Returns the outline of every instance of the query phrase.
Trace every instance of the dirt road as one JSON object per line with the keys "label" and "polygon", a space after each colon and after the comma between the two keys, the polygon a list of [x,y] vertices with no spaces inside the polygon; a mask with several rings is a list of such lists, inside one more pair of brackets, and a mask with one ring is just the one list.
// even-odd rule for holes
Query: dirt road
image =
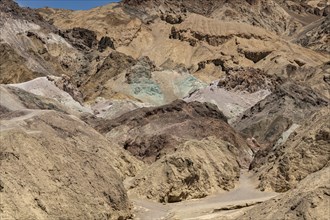
{"label": "dirt road", "polygon": [[186,201],[178,203],[167,204],[163,204],[141,199],[131,198],[134,204],[135,219],[140,220],[148,220],[167,219],[176,220],[218,219],[224,220],[229,219],[233,219],[243,214],[245,210],[253,207],[253,205],[272,198],[277,195],[277,193],[271,192],[262,192],[256,189],[257,182],[251,173],[244,171],[241,174],[239,183],[236,188],[228,192],[223,192],[200,199]]}

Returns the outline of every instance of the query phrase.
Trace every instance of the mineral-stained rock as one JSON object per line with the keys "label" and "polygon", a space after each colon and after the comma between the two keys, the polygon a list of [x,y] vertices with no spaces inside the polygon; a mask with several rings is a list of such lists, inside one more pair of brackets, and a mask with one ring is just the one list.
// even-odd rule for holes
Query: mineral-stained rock
{"label": "mineral-stained rock", "polygon": [[151,72],[155,70],[155,66],[153,62],[151,61],[149,57],[143,57],[139,59],[136,64],[129,69],[128,70],[125,76],[128,84],[139,83],[143,82],[143,81],[151,79]]}
{"label": "mineral-stained rock", "polygon": [[155,161],[167,154],[173,153],[179,148],[180,144],[188,140],[200,140],[210,136],[214,136],[219,139],[226,141],[232,144],[236,150],[241,153],[236,154],[238,160],[241,166],[246,166],[251,157],[250,154],[251,152],[246,143],[227,123],[226,118],[223,114],[214,104],[207,103],[192,102],[188,103],[178,100],[170,104],[158,107],[138,109],[125,114],[114,120],[93,120],[89,121],[97,130],[106,135],[109,140],[117,140],[120,145],[138,158],[150,163]]}
{"label": "mineral-stained rock", "polygon": [[137,62],[133,58],[122,53],[121,53],[114,51],[107,56],[102,65],[97,69],[96,77],[100,75],[102,76],[102,73],[107,73],[107,79],[109,79],[117,75],[122,72],[122,71],[135,64]]}
{"label": "mineral-stained rock", "polygon": [[[243,168],[248,168],[258,176],[260,189],[282,192],[289,190],[280,200],[286,207],[269,202],[245,215],[251,219],[277,219],[323,219],[328,199],[328,185],[308,181],[309,175],[329,167],[329,129],[328,122],[329,74],[328,3],[324,0],[177,0],[128,0],[83,11],[46,8],[40,9],[22,8],[12,0],[0,0],[0,83],[20,83],[0,87],[0,142],[0,190],[1,196],[0,219],[3,213],[15,219],[122,219],[131,217],[130,206],[122,181],[125,177],[130,195],[162,202],[178,202],[213,194],[218,191],[233,189]],[[250,203],[230,206],[230,215],[248,211]],[[247,186],[242,177],[238,191]],[[290,191],[300,183],[307,187]],[[190,102],[174,101],[179,98]],[[149,216],[141,219],[157,219]]]}
{"label": "mineral-stained rock", "polygon": [[82,86],[84,91],[85,97],[87,99],[91,98],[91,97],[95,98],[96,97],[101,93],[102,93],[102,86],[110,79],[118,75],[123,72],[123,71],[136,64],[136,60],[131,57],[124,54],[116,51],[112,51],[104,60],[103,63],[98,66],[96,72],[89,76]]}

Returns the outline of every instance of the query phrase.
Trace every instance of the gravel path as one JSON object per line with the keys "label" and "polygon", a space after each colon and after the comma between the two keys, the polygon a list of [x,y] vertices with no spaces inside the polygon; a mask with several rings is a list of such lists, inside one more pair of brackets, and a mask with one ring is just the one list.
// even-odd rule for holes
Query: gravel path
{"label": "gravel path", "polygon": [[[242,171],[239,183],[235,189],[228,192],[223,192],[200,199],[191,200],[178,203],[167,204],[163,204],[145,200],[131,198],[134,204],[135,219],[147,220],[166,219],[184,219],[188,220],[207,219],[233,219],[241,214],[255,204],[269,199],[277,195],[277,193],[271,192],[262,192],[256,189],[257,182],[251,173],[246,171]],[[222,209],[230,209],[228,210],[220,210]]]}

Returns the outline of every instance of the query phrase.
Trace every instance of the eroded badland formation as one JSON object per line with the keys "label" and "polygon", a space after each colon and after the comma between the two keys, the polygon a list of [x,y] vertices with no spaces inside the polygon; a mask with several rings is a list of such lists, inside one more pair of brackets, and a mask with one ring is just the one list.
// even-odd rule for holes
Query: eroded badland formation
{"label": "eroded badland formation", "polygon": [[45,8],[39,9],[22,8],[12,0],[0,0],[0,212],[0,219],[179,219],[330,220],[330,115],[329,104],[330,92],[330,0],[125,0],[84,11]]}

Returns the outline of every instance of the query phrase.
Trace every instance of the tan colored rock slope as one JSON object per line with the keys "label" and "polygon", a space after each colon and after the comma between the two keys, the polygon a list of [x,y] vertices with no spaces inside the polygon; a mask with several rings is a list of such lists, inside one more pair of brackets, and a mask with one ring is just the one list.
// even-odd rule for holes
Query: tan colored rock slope
{"label": "tan colored rock slope", "polygon": [[259,187],[264,190],[267,189],[271,189],[280,192],[286,191],[293,188],[299,184],[299,182],[310,174],[330,165],[330,127],[329,123],[330,117],[328,108],[325,108],[305,120],[303,124],[292,133],[288,140],[283,145],[279,142],[274,146],[262,151],[258,152],[254,160],[251,165],[251,169],[258,173],[260,181]]}
{"label": "tan colored rock slope", "polygon": [[287,82],[277,87],[274,92],[243,113],[236,121],[233,126],[245,136],[248,137],[255,137],[260,143],[271,147],[279,140],[284,132],[290,129],[291,126],[304,124],[307,118],[322,108],[327,108],[329,103],[328,99],[320,95],[308,87],[300,85],[296,83]]}
{"label": "tan colored rock slope", "polygon": [[26,92],[22,90],[1,86],[0,140],[1,144],[0,153],[1,171],[1,217],[5,217],[17,219],[78,218],[83,219],[101,219],[108,218],[113,219],[130,217],[131,206],[122,182],[124,176],[132,175],[139,170],[139,163],[115,145],[108,142],[105,138],[75,116],[64,114],[61,105],[55,102],[51,103],[45,99]]}
{"label": "tan colored rock slope", "polygon": [[[176,217],[167,207],[154,202],[169,203],[201,198],[226,190],[235,190],[202,200],[182,202],[178,207],[200,203],[200,207],[186,215],[190,208],[184,207],[179,218],[198,216],[235,218],[246,212],[242,219],[322,219],[327,213],[329,202],[329,187],[326,181],[330,158],[329,145],[329,101],[330,97],[329,22],[330,0],[177,0],[129,0],[81,11],[48,8],[38,9],[22,8],[12,0],[0,0],[0,142],[0,192],[1,196],[0,215],[17,219],[126,219],[134,216],[129,198],[141,206],[152,220],[156,216]],[[274,199],[259,205],[249,202],[269,199],[263,191],[287,192]],[[242,178],[241,171],[249,168],[249,184]],[[230,203],[230,211],[220,206],[215,214],[219,201]],[[252,200],[233,201],[232,195]],[[162,213],[149,212],[154,207]],[[239,192],[248,192],[241,197]],[[258,189],[244,191],[254,187]],[[218,201],[217,196],[224,196]]]}
{"label": "tan colored rock slope", "polygon": [[137,158],[145,161],[148,165],[132,179],[128,185],[129,191],[133,196],[152,199],[161,202],[177,202],[189,199],[201,198],[219,191],[233,189],[238,180],[241,168],[247,168],[252,158],[252,152],[245,140],[230,127],[225,116],[218,110],[216,106],[209,103],[192,102],[188,103],[178,100],[163,106],[138,109],[125,114],[115,119],[111,120],[84,117],[85,120],[106,136],[109,141],[115,141],[126,150],[130,152]]}
{"label": "tan colored rock slope", "polygon": [[17,219],[76,218],[84,219],[95,218],[93,219],[128,217],[130,212],[130,205],[124,187],[120,181],[120,177],[109,163],[110,150],[104,148],[106,142],[98,141],[94,138],[96,134],[76,119],[66,115],[52,111],[22,111],[13,113],[21,115],[14,117],[10,114],[1,115],[1,194],[2,211],[1,216]]}
{"label": "tan colored rock slope", "polygon": [[159,202],[163,202],[167,203],[178,202],[189,199],[202,198],[213,193],[223,190],[229,190],[234,188],[240,176],[240,165],[237,159],[238,150],[231,144],[213,137],[209,137],[200,141],[194,140],[185,142],[182,146],[178,146],[178,149],[173,153],[168,154],[149,166],[145,171],[139,173],[131,182],[129,186],[129,192],[134,197],[153,199]]}
{"label": "tan colored rock slope", "polygon": [[[194,72],[198,69],[198,63],[219,59],[232,69],[237,65],[250,67],[263,58],[255,60],[253,57],[273,52],[273,56],[269,56],[265,64],[259,66],[263,68],[272,68],[274,72],[281,72],[288,63],[293,62],[297,55],[303,59],[306,64],[314,65],[320,61],[325,62],[325,57],[281,40],[275,33],[279,33],[289,35],[300,30],[301,24],[292,17],[279,5],[271,1],[245,1],[225,3],[221,0],[213,2],[209,1],[201,3],[204,7],[196,7],[200,3],[193,1],[184,2],[154,1],[124,1],[124,3],[100,7],[88,11],[76,12],[72,11],[44,9],[40,10],[41,14],[47,19],[53,19],[55,25],[62,29],[70,29],[76,27],[82,27],[95,31],[98,37],[107,36],[113,39],[117,50],[135,58],[147,55],[158,66],[171,59],[178,64],[182,63]],[[288,62],[277,62],[272,65],[274,57],[282,57]],[[173,23],[166,18],[167,16],[175,18],[181,16],[181,20]],[[108,21],[106,17],[112,17],[112,21]],[[225,56],[235,56],[229,59]],[[124,36],[122,33],[125,26]],[[222,66],[222,71],[226,70]]]}
{"label": "tan colored rock slope", "polygon": [[294,189],[273,199],[260,204],[249,210],[243,215],[236,219],[242,220],[253,219],[278,220],[298,220],[302,219],[319,220],[325,220],[329,219],[330,212],[329,208],[330,204],[330,186],[329,182],[330,174],[330,168],[326,167],[319,171],[310,175],[306,179],[302,180],[298,186]]}

